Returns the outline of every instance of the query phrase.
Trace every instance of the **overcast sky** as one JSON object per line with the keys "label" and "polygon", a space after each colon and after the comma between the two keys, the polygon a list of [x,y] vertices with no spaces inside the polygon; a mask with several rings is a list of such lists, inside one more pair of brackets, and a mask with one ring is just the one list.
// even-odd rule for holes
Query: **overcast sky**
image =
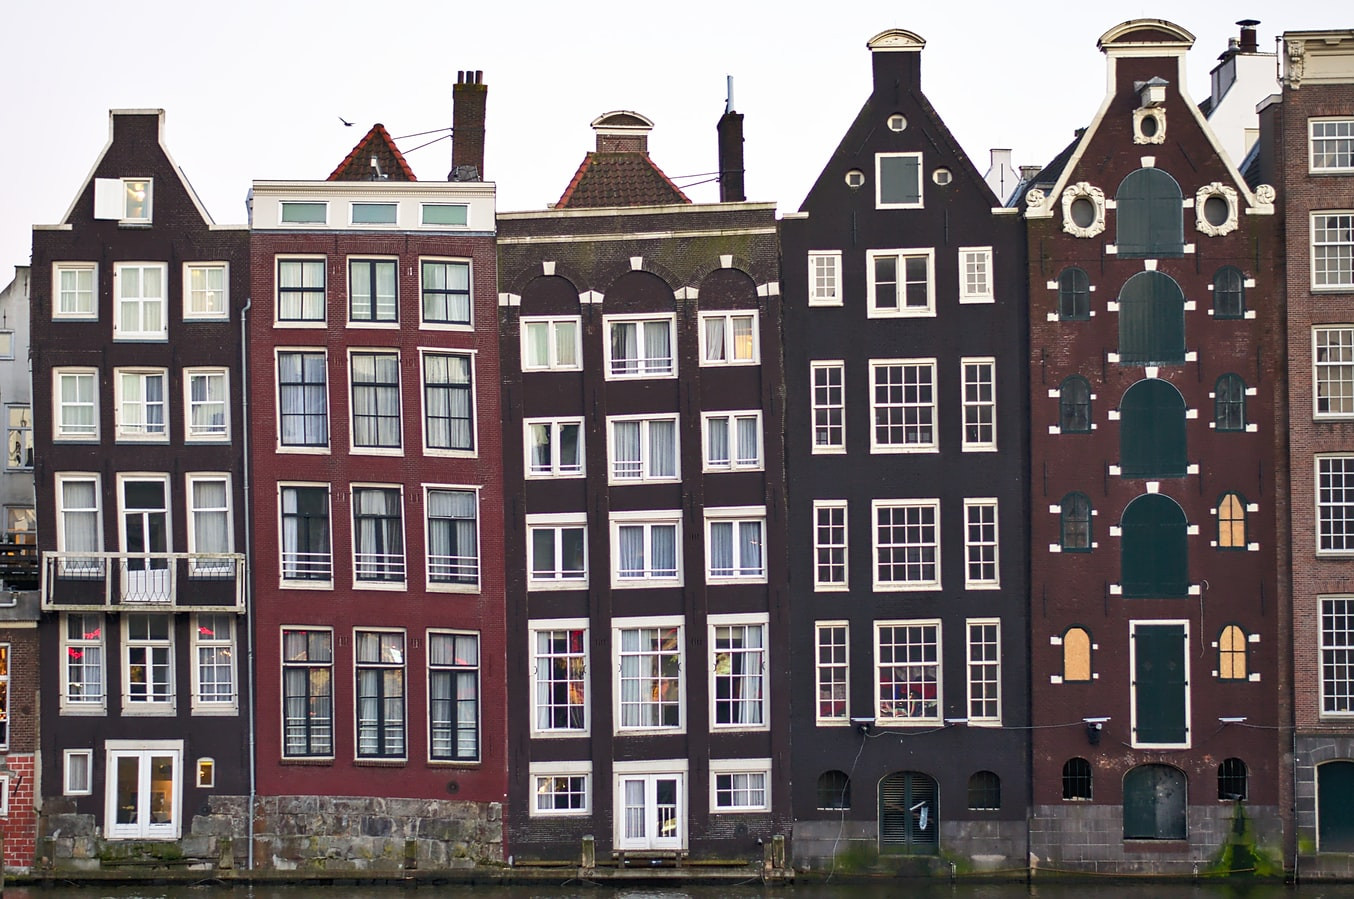
{"label": "overcast sky", "polygon": [[[1013,148],[1017,164],[1045,163],[1093,115],[1105,90],[1104,63],[1095,41],[1109,26],[1136,17],[1166,17],[1196,34],[1188,88],[1195,101],[1209,95],[1208,73],[1242,16],[1259,19],[1260,48],[1272,52],[1275,35],[1286,29],[1354,28],[1354,8],[1324,0],[1234,0],[1163,4],[907,0],[838,2],[691,0],[683,3],[400,0],[241,0],[219,5],[167,0],[0,0],[0,113],[0,165],[11,187],[0,208],[0,288],[30,255],[31,224],[59,222],[107,140],[109,108],[165,108],[167,145],[218,223],[245,223],[244,195],[254,179],[323,179],[376,121],[398,138],[451,125],[451,90],[458,69],[482,69],[488,89],[486,177],[498,184],[499,210],[539,209],[557,200],[594,139],[588,123],[602,112],[629,108],[655,120],[650,156],[681,186],[706,179],[716,166],[715,124],[723,111],[726,75],[734,76],[736,109],[745,115],[747,197],[795,210],[871,89],[868,38],[890,27],[904,27],[924,37],[922,88],[981,172],[992,147]],[[443,180],[449,169],[449,140],[416,150],[430,135],[397,141],[420,179]],[[710,182],[687,190],[697,202],[717,200],[717,186]]]}

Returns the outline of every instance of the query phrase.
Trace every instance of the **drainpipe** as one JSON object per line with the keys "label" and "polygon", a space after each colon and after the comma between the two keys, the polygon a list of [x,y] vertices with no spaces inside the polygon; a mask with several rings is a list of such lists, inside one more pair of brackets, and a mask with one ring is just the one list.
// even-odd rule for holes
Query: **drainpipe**
{"label": "drainpipe", "polygon": [[246,576],[244,580],[247,642],[248,732],[247,743],[248,753],[249,789],[247,840],[247,869],[252,876],[254,869],[254,831],[256,791],[256,750],[255,705],[256,694],[254,680],[255,657],[254,620],[252,610],[252,566],[248,564],[252,557],[250,493],[249,416],[247,315],[252,306],[252,297],[248,297],[241,311],[241,366],[240,389],[242,401],[242,483],[243,491]]}

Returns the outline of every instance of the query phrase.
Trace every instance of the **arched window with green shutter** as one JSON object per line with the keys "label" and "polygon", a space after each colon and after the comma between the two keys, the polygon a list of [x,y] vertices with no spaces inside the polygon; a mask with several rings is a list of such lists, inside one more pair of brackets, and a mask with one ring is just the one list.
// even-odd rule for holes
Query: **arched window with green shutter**
{"label": "arched window with green shutter", "polygon": [[1173,177],[1158,168],[1141,168],[1129,174],[1120,184],[1115,200],[1117,228],[1117,255],[1122,258],[1159,258],[1184,256],[1182,191]]}
{"label": "arched window with green shutter", "polygon": [[1159,493],[1139,495],[1126,507],[1121,520],[1121,587],[1124,598],[1185,598],[1189,592],[1187,523],[1184,511],[1173,499]]}
{"label": "arched window with green shutter", "polygon": [[1213,303],[1214,317],[1218,319],[1236,319],[1243,318],[1246,312],[1244,278],[1240,270],[1232,266],[1224,266],[1216,272],[1213,281]]}
{"label": "arched window with green shutter", "polygon": [[1188,467],[1186,451],[1186,407],[1184,398],[1172,384],[1162,379],[1150,378],[1136,382],[1125,392],[1120,405],[1120,470],[1123,477],[1180,477],[1186,475]]}
{"label": "arched window with green shutter", "polygon": [[1185,297],[1178,283],[1168,275],[1157,271],[1143,271],[1135,274],[1124,284],[1119,297],[1119,363],[1126,365],[1176,365],[1185,363]]}

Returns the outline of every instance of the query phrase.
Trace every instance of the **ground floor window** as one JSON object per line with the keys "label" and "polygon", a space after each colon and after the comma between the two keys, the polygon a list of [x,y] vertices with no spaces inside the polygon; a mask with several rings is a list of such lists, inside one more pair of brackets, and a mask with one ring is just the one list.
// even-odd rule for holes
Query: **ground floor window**
{"label": "ground floor window", "polygon": [[105,837],[109,839],[177,839],[181,834],[182,741],[109,741],[105,744],[107,759]]}
{"label": "ground floor window", "polygon": [[643,766],[649,771],[630,771],[624,762],[617,765],[615,793],[616,848],[622,850],[674,850],[686,848],[686,777],[683,771],[659,771],[655,769],[657,763],[647,762]]}

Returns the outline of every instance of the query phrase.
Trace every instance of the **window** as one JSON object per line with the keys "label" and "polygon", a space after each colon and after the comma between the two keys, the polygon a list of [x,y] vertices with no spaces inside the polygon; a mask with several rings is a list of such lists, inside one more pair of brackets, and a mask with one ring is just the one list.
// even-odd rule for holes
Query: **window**
{"label": "window", "polygon": [[[233,552],[233,532],[230,502],[230,476],[226,474],[194,474],[186,476],[189,507],[188,547],[191,554],[214,554],[220,556]],[[219,558],[194,558],[190,560],[190,575],[197,577],[212,577],[229,578],[234,575],[235,568],[231,559]]]}
{"label": "window", "polygon": [[995,397],[995,359],[965,358],[961,360],[963,384],[963,451],[996,450]]}
{"label": "window", "polygon": [[202,757],[197,760],[196,769],[196,786],[200,789],[215,789],[215,760],[209,757]]}
{"label": "window", "polygon": [[92,763],[93,749],[68,749],[63,751],[63,795],[72,796],[92,794]]}
{"label": "window", "polygon": [[10,469],[31,469],[33,465],[33,431],[32,408],[26,405],[10,405],[6,407],[7,421],[7,453],[5,468]]}
{"label": "window", "polygon": [[1214,317],[1220,319],[1239,319],[1244,317],[1246,313],[1244,275],[1233,266],[1224,266],[1218,270],[1214,277],[1212,285],[1214,295],[1213,300],[1213,309]]}
{"label": "window", "polygon": [[277,318],[279,323],[307,322],[312,323],[324,323],[326,319],[326,268],[324,259],[278,259],[278,307]]}
{"label": "window", "polygon": [[131,613],[123,617],[124,632],[123,636],[124,714],[135,714],[141,710],[164,709],[172,711],[175,697],[174,684],[173,641],[170,615]]}
{"label": "window", "polygon": [[960,292],[959,303],[994,303],[993,266],[993,252],[991,247],[960,247],[958,251]]}
{"label": "window", "polygon": [[114,282],[117,301],[114,325],[114,340],[164,340],[168,338],[166,307],[167,266],[162,263],[114,263]]}
{"label": "window", "polygon": [[329,441],[328,422],[326,358],[324,351],[278,351],[277,360],[279,434],[281,447],[327,447]]}
{"label": "window", "polygon": [[1091,391],[1089,383],[1086,379],[1078,375],[1073,375],[1064,380],[1059,388],[1059,428],[1061,433],[1088,433],[1092,430]]}
{"label": "window", "polygon": [[871,404],[873,419],[871,452],[902,452],[937,451],[935,380],[935,359],[918,359],[914,360],[870,360]]}
{"label": "window", "polygon": [[[356,681],[357,747],[357,758],[403,758],[405,754],[405,634],[397,631],[359,631],[354,632]],[[430,639],[429,651],[430,667],[434,650]],[[430,702],[435,701],[430,690]]]}
{"label": "window", "polygon": [[841,251],[809,251],[808,256],[808,281],[809,287],[808,306],[842,306],[843,300],[840,283],[841,263]]}
{"label": "window", "polygon": [[1000,659],[1001,655],[1000,638],[1000,621],[993,619],[969,619],[967,623],[967,683],[968,687],[967,716],[970,724],[1001,724]]}
{"label": "window", "polygon": [[876,717],[883,723],[939,723],[941,712],[939,674],[940,623],[936,621],[886,621],[875,624],[875,654],[877,697]]}
{"label": "window", "polygon": [[194,659],[193,678],[193,707],[195,712],[218,710],[233,712],[236,704],[235,673],[235,620],[233,615],[218,613],[203,613],[194,616],[192,630]]}
{"label": "window", "polygon": [[1217,547],[1227,549],[1245,550],[1247,546],[1245,503],[1238,493],[1227,493],[1221,497],[1216,508],[1217,522]]}
{"label": "window", "polygon": [[581,369],[581,330],[579,316],[564,318],[521,318],[521,350],[523,371],[575,371]]}
{"label": "window", "polygon": [[430,760],[476,762],[480,760],[479,737],[480,656],[478,633],[428,632]]}
{"label": "window", "polygon": [[57,523],[58,550],[68,555],[62,560],[59,574],[64,577],[102,578],[105,562],[95,557],[81,558],[70,554],[86,552],[97,553],[103,551],[102,520],[100,505],[100,484],[98,475],[57,474],[56,479]]}
{"label": "window", "polygon": [[149,370],[115,369],[117,419],[116,424],[116,435],[119,440],[144,440],[163,441],[168,439],[168,426],[166,413],[167,395],[166,390],[167,372],[162,369]]}
{"label": "window", "polygon": [[1089,761],[1080,757],[1073,757],[1065,762],[1062,771],[1062,799],[1067,800],[1092,800],[1092,771]]}
{"label": "window", "polygon": [[173,597],[173,571],[169,563],[170,540],[172,532],[169,526],[169,484],[167,475],[118,475],[120,550],[128,556],[123,562],[122,602],[170,602]]}
{"label": "window", "polygon": [[868,317],[935,316],[933,265],[934,249],[903,249],[899,250],[867,250],[867,277]]}
{"label": "window", "polygon": [[848,623],[843,621],[816,622],[816,660],[817,708],[816,719],[819,724],[843,724],[849,721],[848,714],[849,668]]}
{"label": "window", "polygon": [[841,361],[811,363],[813,426],[813,453],[845,452],[845,440],[844,419],[845,414],[844,391],[844,365]]}
{"label": "window", "polygon": [[93,369],[73,369],[53,368],[55,409],[53,427],[53,440],[97,441],[99,435],[98,396],[98,372]]}
{"label": "window", "polygon": [[873,500],[875,589],[883,591],[940,589],[939,500]]}
{"label": "window", "polygon": [[585,815],[590,813],[591,761],[577,762],[532,762],[529,767],[531,791],[530,816],[548,816]]}
{"label": "window", "polygon": [[106,753],[105,783],[104,838],[109,839],[177,839],[181,832],[182,756],[183,740],[107,740],[104,745]]}
{"label": "window", "polygon": [[0,360],[12,360],[14,357],[14,332],[10,329],[0,329]]}
{"label": "window", "polygon": [[430,589],[461,587],[475,587],[479,586],[478,495],[473,489],[446,489],[427,487],[425,499],[427,522],[427,576]]}
{"label": "window", "polygon": [[705,509],[707,532],[707,583],[713,583],[723,580],[749,580],[764,581],[766,577],[765,542],[765,507],[710,508]]}
{"label": "window", "polygon": [[1326,456],[1317,458],[1317,502],[1318,522],[1317,553],[1346,553],[1354,551],[1354,456]]}
{"label": "window", "polygon": [[350,215],[352,224],[396,224],[398,220],[398,203],[351,203]]}
{"label": "window", "polygon": [[[689,761],[682,759],[656,761],[616,762],[613,766],[615,776],[612,794],[615,798],[613,815],[614,825],[613,846],[621,850],[652,850],[681,851],[687,846],[687,819],[686,774]],[[708,802],[713,806],[713,795]]]}
{"label": "window", "polygon": [[579,589],[587,586],[587,566],[585,532],[586,515],[581,513],[574,515],[550,516],[526,516],[529,557],[528,584],[530,589]]}
{"label": "window", "polygon": [[1187,623],[1183,622],[1135,622],[1130,622],[1130,645],[1132,680],[1132,727],[1134,747],[1180,747],[1189,745],[1189,667]]}
{"label": "window", "polygon": [[816,591],[846,590],[848,585],[847,546],[847,502],[843,500],[815,500],[813,505],[814,517],[814,582]]}
{"label": "window", "polygon": [[1234,757],[1224,759],[1218,769],[1218,800],[1238,801],[1247,799],[1247,768],[1243,760]]}
{"label": "window", "polygon": [[1312,285],[1314,289],[1327,288],[1354,289],[1354,213],[1312,213]]}
{"label": "window", "polygon": [[704,467],[706,471],[760,470],[763,466],[762,455],[762,419],[760,411],[723,413],[703,413],[704,433]]}
{"label": "window", "polygon": [[611,522],[613,571],[612,588],[631,586],[640,587],[681,584],[680,544],[680,512],[665,512],[613,513]]}
{"label": "window", "polygon": [[323,202],[288,202],[281,202],[280,220],[281,224],[318,224],[323,225],[327,223],[327,204]]}
{"label": "window", "polygon": [[1064,496],[1059,506],[1060,522],[1060,549],[1065,552],[1089,552],[1092,548],[1092,509],[1088,496],[1079,492],[1073,492]]}
{"label": "window", "polygon": [[964,499],[965,519],[966,589],[997,589],[1000,585],[998,552],[997,499]]}
{"label": "window", "polygon": [[397,273],[398,261],[393,259],[349,259],[349,321],[363,323],[386,322],[398,322]]}
{"label": "window", "polygon": [[755,364],[759,362],[758,316],[756,312],[737,312],[733,313],[700,313],[700,337],[702,366]]}
{"label": "window", "polygon": [[636,318],[604,317],[608,337],[605,347],[608,378],[642,378],[675,376],[676,369],[673,349],[675,320],[672,315],[656,317]]}
{"label": "window", "polygon": [[53,292],[55,296],[53,307],[53,319],[96,319],[98,315],[97,296],[97,266],[93,263],[55,263],[53,267]]}
{"label": "window", "polygon": [[[676,481],[678,475],[677,415],[652,418],[607,418],[610,435],[610,482]],[[581,424],[572,424],[576,432],[571,442],[574,453],[578,453],[579,443],[577,435],[581,430]],[[580,456],[574,462],[575,473],[581,473],[582,461]],[[533,452],[541,451],[539,447],[533,446]]]}
{"label": "window", "polygon": [[1160,378],[1146,378],[1135,383],[1126,390],[1120,402],[1120,469],[1123,477],[1183,477],[1188,470],[1186,439],[1187,408],[1184,398],[1173,384]]}
{"label": "window", "polygon": [[533,729],[537,734],[584,734],[589,727],[588,681],[588,632],[585,620],[553,622],[536,622],[531,637],[534,718]]}
{"label": "window", "polygon": [[1247,426],[1246,415],[1246,387],[1244,381],[1236,374],[1224,374],[1215,382],[1214,397],[1214,426],[1219,431],[1245,431]]}
{"label": "window", "polygon": [[106,696],[104,673],[104,620],[102,615],[95,613],[71,613],[64,616],[62,651],[65,661],[63,675],[62,710],[69,713],[84,710],[103,710]]}
{"label": "window", "polygon": [[282,631],[284,733],[283,738],[283,757],[333,757],[333,674],[332,631],[325,629],[297,629]]}
{"label": "window", "polygon": [[770,760],[733,760],[711,759],[711,764],[712,813],[770,811],[769,779]]}
{"label": "window", "polygon": [[229,438],[228,370],[224,369],[185,369],[185,439],[190,441],[197,440],[208,440],[223,441]]}
{"label": "window", "polygon": [[1121,563],[1122,595],[1126,598],[1183,598],[1189,595],[1188,552],[1188,529],[1184,511],[1176,501],[1160,493],[1138,495],[1124,510],[1121,521]]}
{"label": "window", "polygon": [[1057,285],[1058,289],[1058,317],[1062,320],[1086,320],[1090,318],[1090,286],[1088,274],[1079,267],[1069,267],[1059,274]]}
{"label": "window", "polygon": [[476,431],[474,415],[472,357],[468,355],[426,353],[423,357],[424,401],[424,440],[427,451],[447,451],[459,453],[473,453],[476,449]]}
{"label": "window", "polygon": [[95,220],[116,220],[123,224],[150,224],[152,214],[152,179],[144,177],[124,178],[95,178],[94,215]]}
{"label": "window", "polygon": [[430,324],[469,326],[471,322],[470,262],[464,261],[423,260],[421,264],[422,313],[424,324]]}
{"label": "window", "polygon": [[1327,596],[1321,598],[1321,658],[1322,714],[1336,716],[1354,715],[1354,596]]}
{"label": "window", "polygon": [[1354,327],[1318,327],[1313,329],[1314,395],[1316,417],[1343,417],[1354,415]]}
{"label": "window", "polygon": [[403,583],[405,579],[401,490],[396,487],[352,487],[353,513],[354,572],[356,581],[371,583]]}
{"label": "window", "polygon": [[[581,418],[573,419],[540,420],[528,419],[524,422],[526,455],[526,477],[533,478],[581,477],[584,473],[583,426]],[[675,464],[675,450],[669,461]],[[640,461],[641,473],[644,465]]]}
{"label": "window", "polygon": [[923,204],[921,189],[921,153],[878,153],[876,157],[876,208],[921,208]]}
{"label": "window", "polygon": [[680,730],[684,725],[682,711],[682,674],[683,628],[677,623],[637,624],[631,627],[625,619],[614,619],[613,643],[618,659],[618,687],[616,692],[617,730]]}
{"label": "window", "polygon": [[830,770],[821,774],[817,781],[817,809],[822,810],[842,810],[851,808],[850,778],[846,773],[838,770]]}
{"label": "window", "polygon": [[1182,256],[1184,252],[1183,225],[1183,197],[1178,183],[1164,170],[1153,167],[1134,170],[1121,183],[1116,195],[1117,237],[1117,254],[1122,258],[1161,258]]}
{"label": "window", "polygon": [[350,356],[352,413],[352,442],[354,449],[362,448],[397,449],[401,448],[400,377],[398,353],[378,353],[352,352]]}
{"label": "window", "polygon": [[1354,119],[1319,119],[1309,121],[1311,153],[1310,171],[1315,172],[1345,172],[1354,171]]}
{"label": "window", "polygon": [[973,810],[997,810],[1001,808],[1000,780],[997,774],[990,771],[979,771],[970,776],[968,783],[968,809]]}
{"label": "window", "polygon": [[214,320],[227,318],[229,313],[227,277],[228,267],[226,263],[185,263],[183,271],[184,285],[184,306],[183,313],[185,320],[209,319]]}
{"label": "window", "polygon": [[279,487],[281,511],[281,577],[283,581],[332,582],[332,562],[329,499],[328,486],[284,486]]}
{"label": "window", "polygon": [[761,728],[767,725],[766,701],[768,669],[767,664],[766,616],[758,616],[756,622],[750,623],[735,616],[715,615],[710,618],[712,728],[719,729]]}
{"label": "window", "polygon": [[1092,667],[1092,642],[1087,631],[1080,627],[1071,627],[1062,635],[1062,678],[1064,682],[1088,682],[1093,680]]}
{"label": "window", "polygon": [[421,223],[426,226],[437,225],[465,226],[468,222],[468,206],[461,204],[434,204],[426,203],[421,205]]}
{"label": "window", "polygon": [[1244,681],[1248,680],[1247,650],[1247,638],[1245,633],[1238,625],[1228,625],[1223,628],[1217,644],[1219,665],[1217,676],[1222,680],[1233,680]]}

